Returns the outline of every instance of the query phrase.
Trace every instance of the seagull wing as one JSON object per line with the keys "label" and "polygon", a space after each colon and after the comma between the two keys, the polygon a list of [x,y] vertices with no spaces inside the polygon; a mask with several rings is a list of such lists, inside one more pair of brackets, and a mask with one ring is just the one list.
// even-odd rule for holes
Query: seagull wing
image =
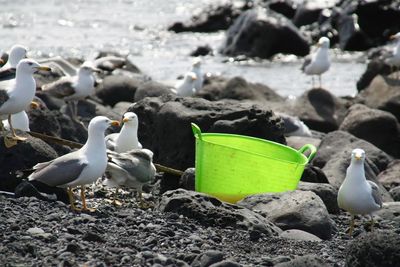
{"label": "seagull wing", "polygon": [[301,67],[301,69],[304,73],[306,67],[310,64],[312,60],[311,57],[312,56],[307,56],[304,61]]}
{"label": "seagull wing", "polygon": [[13,79],[15,78],[16,70],[15,68],[3,68],[5,69],[0,69],[0,81]]}
{"label": "seagull wing", "polygon": [[379,192],[379,188],[376,183],[373,182],[369,180],[367,180],[367,181],[371,187],[372,191],[371,192],[373,198],[376,204],[382,207],[382,200],[381,196]]}
{"label": "seagull wing", "polygon": [[105,137],[106,145],[107,149],[114,151],[115,151],[116,144],[116,140],[118,136],[119,133],[113,133],[111,134],[110,134]]}
{"label": "seagull wing", "polygon": [[38,60],[39,63],[48,63],[48,65],[52,65],[53,64],[56,66],[68,76],[73,76],[77,75],[77,72],[78,68],[66,60],[59,56],[57,56],[55,57],[43,59]]}
{"label": "seagull wing", "polygon": [[60,186],[65,185],[74,181],[79,178],[82,172],[88,164],[87,162],[79,157],[78,151],[75,151],[48,162],[40,163],[34,166],[35,171],[29,176],[29,180],[35,180],[46,184],[50,186]]}
{"label": "seagull wing", "polygon": [[56,81],[42,86],[42,90],[46,93],[47,93],[58,98],[64,98],[72,95],[76,92],[74,86],[74,82],[72,78],[73,77],[64,77]]}
{"label": "seagull wing", "polygon": [[111,155],[111,162],[117,165],[128,173],[130,177],[134,178],[137,181],[141,183],[146,183],[150,181],[154,178],[155,174],[155,168],[152,162],[152,152],[146,149],[134,149],[125,153],[121,153],[117,155]]}
{"label": "seagull wing", "polygon": [[9,98],[9,96],[7,90],[3,89],[0,89],[0,109],[1,107]]}

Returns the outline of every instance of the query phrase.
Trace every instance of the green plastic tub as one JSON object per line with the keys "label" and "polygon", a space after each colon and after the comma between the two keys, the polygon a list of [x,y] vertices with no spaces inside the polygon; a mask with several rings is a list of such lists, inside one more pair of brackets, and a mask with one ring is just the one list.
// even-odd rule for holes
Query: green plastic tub
{"label": "green plastic tub", "polygon": [[[234,203],[249,195],[268,192],[281,192],[296,189],[306,164],[316,155],[316,148],[310,144],[306,144],[298,151],[290,147],[277,143],[258,138],[246,136],[230,134],[212,133],[202,133],[200,129],[196,124],[192,123],[192,129],[196,140],[195,181],[195,187],[196,191],[206,193],[214,196],[226,202]],[[307,150],[311,151],[307,158],[303,153]]]}

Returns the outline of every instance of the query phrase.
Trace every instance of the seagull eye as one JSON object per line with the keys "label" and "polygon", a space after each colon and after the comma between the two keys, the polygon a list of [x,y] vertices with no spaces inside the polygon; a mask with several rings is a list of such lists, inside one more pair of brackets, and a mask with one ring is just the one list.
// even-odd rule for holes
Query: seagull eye
{"label": "seagull eye", "polygon": [[28,62],[28,65],[32,66],[30,65],[34,64],[32,62]]}

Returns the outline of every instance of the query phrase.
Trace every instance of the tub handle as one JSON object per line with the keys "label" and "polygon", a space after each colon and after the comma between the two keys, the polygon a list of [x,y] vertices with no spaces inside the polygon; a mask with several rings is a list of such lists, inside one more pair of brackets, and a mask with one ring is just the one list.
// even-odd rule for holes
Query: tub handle
{"label": "tub handle", "polygon": [[201,131],[201,130],[198,125],[194,124],[196,123],[191,123],[192,130],[195,137],[200,139],[201,140],[202,140]]}
{"label": "tub handle", "polygon": [[307,144],[305,145],[298,150],[298,152],[304,154],[308,149],[310,152],[310,153],[307,159],[308,159],[307,163],[309,162],[315,157],[317,150],[315,146],[311,144]]}

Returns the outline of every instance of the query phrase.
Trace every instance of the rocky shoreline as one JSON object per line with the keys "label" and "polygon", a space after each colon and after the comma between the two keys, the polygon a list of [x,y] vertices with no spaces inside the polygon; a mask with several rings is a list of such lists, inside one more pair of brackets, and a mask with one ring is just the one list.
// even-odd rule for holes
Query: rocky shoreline
{"label": "rocky shoreline", "polygon": [[[65,102],[41,91],[41,86],[63,76],[62,69],[53,68],[51,73],[40,73],[35,76],[40,107],[28,112],[31,131],[84,144],[87,137],[86,127],[91,118],[100,115],[119,120],[126,111],[136,112],[139,120],[138,138],[144,147],[154,151],[154,162],[178,170],[175,174],[158,170],[155,181],[144,189],[149,208],[140,207],[133,193],[122,190],[117,196],[123,203],[122,207],[115,207],[109,202],[112,192],[97,182],[88,193],[89,205],[98,209],[92,213],[71,212],[65,190],[52,188],[26,179],[35,164],[53,159],[73,150],[66,143],[42,140],[32,134],[19,132],[28,139],[11,148],[6,148],[0,136],[0,266],[222,266],[397,266],[400,260],[400,180],[398,176],[400,165],[400,90],[399,73],[388,71],[387,66],[370,64],[359,83],[359,93],[353,97],[338,97],[330,93],[328,88],[311,88],[295,99],[288,99],[279,95],[267,85],[252,82],[240,77],[227,77],[210,74],[205,75],[204,87],[192,97],[181,97],[171,93],[170,86],[152,79],[130,60],[115,52],[98,52],[98,66],[102,71],[96,75],[96,95],[78,102],[78,114],[82,123],[71,121]],[[341,1],[330,7],[293,6],[290,1],[273,1],[254,7],[249,2],[239,8],[230,5],[213,9],[187,23],[176,24],[169,29],[176,31],[211,31],[227,29],[227,42],[222,50],[225,55],[269,58],[277,53],[292,53],[302,56],[309,52],[309,40],[331,32],[333,43],[347,50],[363,50],[383,44],[388,31],[378,38],[370,31],[345,30],[349,22],[353,24],[357,14],[360,24],[378,7],[380,17],[397,12],[389,3],[380,1],[347,5],[350,1]],[[252,195],[233,205],[194,191],[195,140],[189,123],[195,123],[205,132],[241,134],[266,139],[298,149],[309,142],[318,148],[317,156],[306,166],[297,190],[281,193]],[[346,174],[353,148],[362,148],[366,151],[365,172],[368,179],[378,184],[384,204],[383,208],[374,214],[375,225],[368,224],[368,216],[357,216],[354,235],[348,236],[349,214],[339,209],[337,202],[337,192]],[[279,113],[295,116],[311,129],[312,136],[285,136],[285,123]],[[278,41],[288,42],[291,47],[278,47],[262,38],[251,43],[247,41],[266,32],[276,37],[286,36]],[[269,19],[261,18],[260,8],[269,8]],[[67,59],[71,64],[79,66],[83,59]],[[109,60],[108,56],[119,57],[119,65]],[[335,16],[326,17],[326,8]],[[396,30],[391,23],[386,29]],[[116,126],[108,132],[120,131]]]}
{"label": "rocky shoreline", "polygon": [[[217,76],[207,77],[203,90],[194,98],[183,98],[168,93],[168,86],[144,78],[142,74],[118,68],[98,77],[97,97],[79,102],[79,114],[85,124],[95,115],[105,115],[118,120],[126,110],[137,112],[139,119],[139,138],[143,146],[154,151],[156,163],[186,171],[182,177],[158,172],[156,182],[146,189],[148,201],[154,204],[149,209],[140,209],[131,193],[125,192],[118,196],[125,202],[123,207],[114,207],[104,199],[112,194],[97,184],[89,196],[90,205],[98,206],[95,213],[73,213],[69,208],[66,193],[37,183],[31,184],[23,180],[33,165],[71,151],[70,147],[43,141],[26,134],[29,140],[7,150],[1,139],[0,156],[1,190],[16,193],[0,195],[2,237],[0,262],[7,262],[8,266],[31,264],[71,266],[85,264],[92,266],[295,266],[363,266],[360,260],[369,259],[370,266],[384,266],[378,262],[387,262],[387,267],[397,261],[399,226],[399,185],[397,175],[398,113],[374,108],[374,93],[392,85],[384,83],[385,77],[378,76],[369,88],[354,98],[339,98],[320,88],[311,89],[295,100],[286,100],[264,85],[251,83],[239,77],[228,79]],[[224,203],[215,198],[194,192],[194,171],[194,139],[189,122],[196,122],[204,132],[225,132],[261,137],[298,148],[310,142],[319,146],[317,155],[305,171],[297,191],[278,194],[266,194],[247,198],[236,205]],[[370,232],[366,217],[359,217],[353,238],[347,235],[349,215],[338,208],[336,200],[337,190],[344,178],[351,150],[356,147],[362,147],[367,153],[366,170],[367,178],[379,183],[385,204],[385,208],[375,214],[377,221],[374,232]],[[77,142],[84,142],[86,134],[84,125],[73,123],[65,113],[64,102],[44,95],[39,92],[44,104],[39,109],[30,111],[31,130]],[[313,137],[284,137],[284,122],[276,115],[277,111],[298,115],[313,131]],[[378,254],[366,253],[367,243],[380,241]],[[259,205],[254,209],[254,203],[264,203],[261,211]],[[382,129],[382,131],[366,131],[362,129]],[[386,235],[394,238],[380,239]],[[390,92],[398,94],[394,87]]]}

